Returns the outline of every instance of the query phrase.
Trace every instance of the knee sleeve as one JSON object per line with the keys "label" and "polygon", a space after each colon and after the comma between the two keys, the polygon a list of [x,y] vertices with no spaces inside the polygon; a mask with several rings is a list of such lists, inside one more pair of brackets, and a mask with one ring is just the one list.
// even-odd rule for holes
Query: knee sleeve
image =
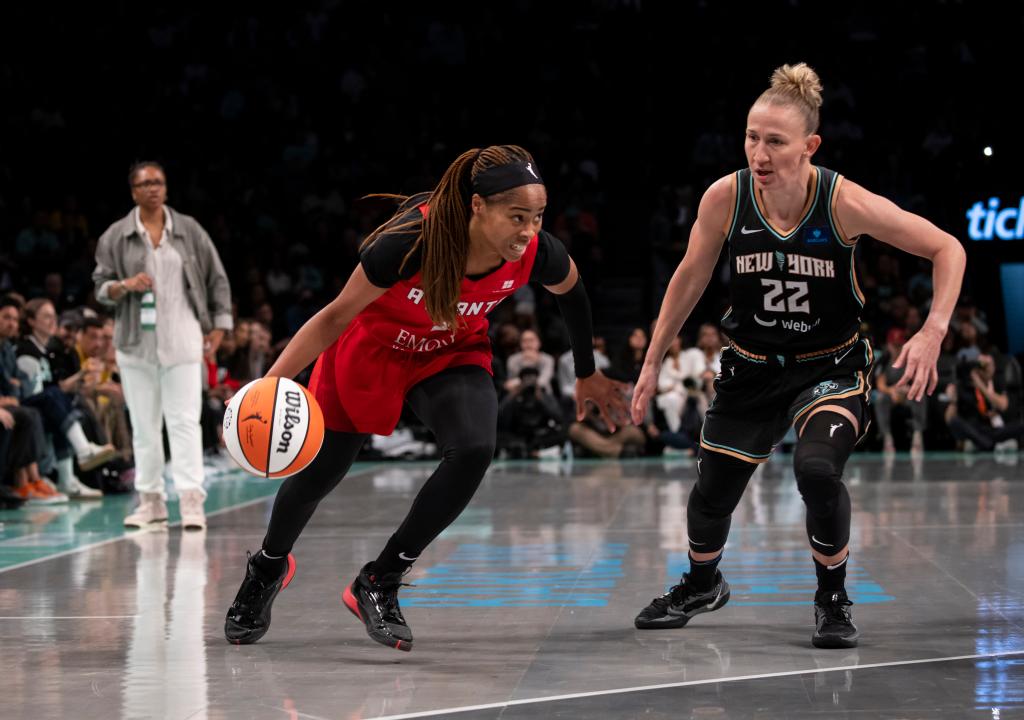
{"label": "knee sleeve", "polygon": [[849,541],[851,508],[849,494],[842,480],[843,470],[858,437],[848,418],[833,412],[822,412],[813,416],[805,425],[794,454],[794,466],[798,487],[807,508],[807,533],[813,549],[825,555],[832,554],[842,549]]}
{"label": "knee sleeve", "polygon": [[691,552],[712,553],[724,548],[731,524],[731,515],[738,503],[752,474],[756,469],[756,465],[720,453],[707,451],[701,447],[698,454],[698,480],[689,497],[687,507],[687,531]]}

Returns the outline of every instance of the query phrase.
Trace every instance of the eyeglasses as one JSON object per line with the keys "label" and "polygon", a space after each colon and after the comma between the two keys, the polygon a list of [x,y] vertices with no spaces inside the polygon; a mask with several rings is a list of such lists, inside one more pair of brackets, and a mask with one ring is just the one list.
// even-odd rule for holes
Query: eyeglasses
{"label": "eyeglasses", "polygon": [[159,188],[165,186],[165,181],[161,180],[151,179],[131,184],[135,189],[142,188],[148,189],[149,188]]}

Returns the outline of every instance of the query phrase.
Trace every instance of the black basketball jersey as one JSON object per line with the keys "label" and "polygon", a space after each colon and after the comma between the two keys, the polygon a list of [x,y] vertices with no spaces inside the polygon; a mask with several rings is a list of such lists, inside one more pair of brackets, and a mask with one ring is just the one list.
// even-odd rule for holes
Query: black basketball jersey
{"label": "black basketball jersey", "polygon": [[836,227],[832,212],[842,177],[833,171],[815,166],[814,184],[802,218],[787,234],[770,224],[756,193],[751,171],[747,168],[736,173],[736,202],[727,239],[730,252],[730,284],[731,306],[721,320],[723,331],[741,347],[755,352],[794,355],[813,353],[842,345],[858,331],[864,298],[857,283],[854,261],[856,237],[845,242]]}

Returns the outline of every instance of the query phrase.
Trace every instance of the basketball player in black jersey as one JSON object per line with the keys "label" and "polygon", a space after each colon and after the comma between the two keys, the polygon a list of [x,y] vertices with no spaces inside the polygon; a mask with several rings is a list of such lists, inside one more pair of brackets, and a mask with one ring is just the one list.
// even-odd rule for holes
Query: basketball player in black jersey
{"label": "basketball player in black jersey", "polygon": [[916,401],[937,384],[936,361],[961,284],[966,255],[957,240],[928,222],[811,161],[822,140],[817,134],[821,86],[816,73],[804,63],[776,69],[770,85],[748,111],[745,147],[749,167],[712,183],[701,200],[687,252],[671,280],[634,395],[632,418],[639,423],[655,393],[663,356],[709,282],[724,243],[729,245],[731,307],[721,321],[731,341],[723,355],[716,396],[706,415],[697,463],[698,479],[687,503],[690,570],[668,593],[652,601],[635,619],[637,629],[681,628],[695,615],[720,608],[729,600],[729,586],[717,568],[729,531],[731,517],[757,464],[766,461],[791,424],[799,434],[793,460],[798,487],[806,506],[806,529],[817,574],[815,647],[856,647],[858,637],[845,587],[851,514],[850,498],[841,478],[846,460],[867,426],[868,377],[873,357],[869,341],[857,335],[864,298],[857,284],[853,253],[859,237],[866,235],[933,262],[934,297],[930,313],[922,329],[908,341],[894,365],[905,369],[900,383]]}

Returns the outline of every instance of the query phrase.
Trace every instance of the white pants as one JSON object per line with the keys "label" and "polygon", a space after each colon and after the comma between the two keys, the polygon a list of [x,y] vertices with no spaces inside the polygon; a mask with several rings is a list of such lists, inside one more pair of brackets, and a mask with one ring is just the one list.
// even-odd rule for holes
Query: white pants
{"label": "white pants", "polygon": [[655,400],[658,408],[662,410],[668,429],[674,433],[680,430],[682,413],[686,403],[687,395],[673,390],[665,392],[658,394]]}
{"label": "white pants", "polygon": [[164,458],[162,435],[162,420],[166,423],[172,459],[172,477],[178,493],[188,490],[202,490],[204,477],[200,420],[202,384],[200,362],[168,366],[155,365],[136,357],[117,352],[117,360],[120,370],[125,399],[132,425],[132,442],[136,465],[135,486],[138,492],[157,493],[166,498],[163,480]]}

